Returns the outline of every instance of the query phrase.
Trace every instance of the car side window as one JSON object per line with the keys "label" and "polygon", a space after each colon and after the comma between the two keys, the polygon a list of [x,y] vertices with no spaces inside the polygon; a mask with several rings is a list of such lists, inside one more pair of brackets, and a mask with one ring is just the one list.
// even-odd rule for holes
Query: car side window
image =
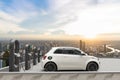
{"label": "car side window", "polygon": [[63,50],[62,49],[58,49],[53,53],[58,54],[62,54],[63,52]]}
{"label": "car side window", "polygon": [[78,50],[74,50],[74,54],[79,55],[82,53]]}
{"label": "car side window", "polygon": [[73,50],[63,50],[63,54],[73,54]]}
{"label": "car side window", "polygon": [[65,54],[76,55],[80,55],[82,53],[80,51],[76,50],[64,49],[58,49],[53,53],[56,54]]}

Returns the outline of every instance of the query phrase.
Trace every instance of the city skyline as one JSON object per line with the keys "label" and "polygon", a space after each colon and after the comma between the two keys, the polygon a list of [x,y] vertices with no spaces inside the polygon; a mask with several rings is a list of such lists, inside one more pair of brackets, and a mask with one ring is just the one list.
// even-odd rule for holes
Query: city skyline
{"label": "city skyline", "polygon": [[68,39],[66,40],[75,39],[82,39],[80,38],[87,39],[91,39],[110,40],[120,40],[120,14],[120,1],[118,0],[63,0],[14,0],[0,0],[0,39],[4,38],[27,39]]}

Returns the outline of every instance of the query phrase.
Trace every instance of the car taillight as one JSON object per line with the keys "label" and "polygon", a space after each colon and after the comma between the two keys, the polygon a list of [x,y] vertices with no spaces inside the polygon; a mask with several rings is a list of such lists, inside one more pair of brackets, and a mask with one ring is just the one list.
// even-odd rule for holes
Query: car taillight
{"label": "car taillight", "polygon": [[47,56],[44,55],[43,58],[43,60],[45,60]]}

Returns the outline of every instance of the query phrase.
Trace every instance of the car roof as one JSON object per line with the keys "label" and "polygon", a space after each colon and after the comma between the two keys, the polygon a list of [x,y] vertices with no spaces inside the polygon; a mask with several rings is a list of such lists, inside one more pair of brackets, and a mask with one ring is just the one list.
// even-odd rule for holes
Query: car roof
{"label": "car roof", "polygon": [[72,47],[53,47],[51,48],[55,50],[58,49],[78,49],[80,48]]}
{"label": "car roof", "polygon": [[60,49],[76,49],[81,51],[81,52],[83,51],[78,48],[74,47],[52,47],[52,48],[47,54],[55,53],[54,52],[55,50]]}

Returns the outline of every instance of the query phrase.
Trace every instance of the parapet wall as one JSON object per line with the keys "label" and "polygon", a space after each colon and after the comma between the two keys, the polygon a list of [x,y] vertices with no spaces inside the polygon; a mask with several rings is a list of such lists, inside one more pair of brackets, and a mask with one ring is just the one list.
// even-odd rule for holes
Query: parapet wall
{"label": "parapet wall", "polygon": [[0,73],[0,80],[120,80],[120,73],[119,72],[113,73],[112,72],[106,73],[102,72],[104,73],[101,72],[99,73],[100,72],[96,73],[92,72],[94,73],[83,73],[85,72],[81,73],[83,72],[79,73],[62,73],[60,72],[56,73],[50,72],[52,73]]}

